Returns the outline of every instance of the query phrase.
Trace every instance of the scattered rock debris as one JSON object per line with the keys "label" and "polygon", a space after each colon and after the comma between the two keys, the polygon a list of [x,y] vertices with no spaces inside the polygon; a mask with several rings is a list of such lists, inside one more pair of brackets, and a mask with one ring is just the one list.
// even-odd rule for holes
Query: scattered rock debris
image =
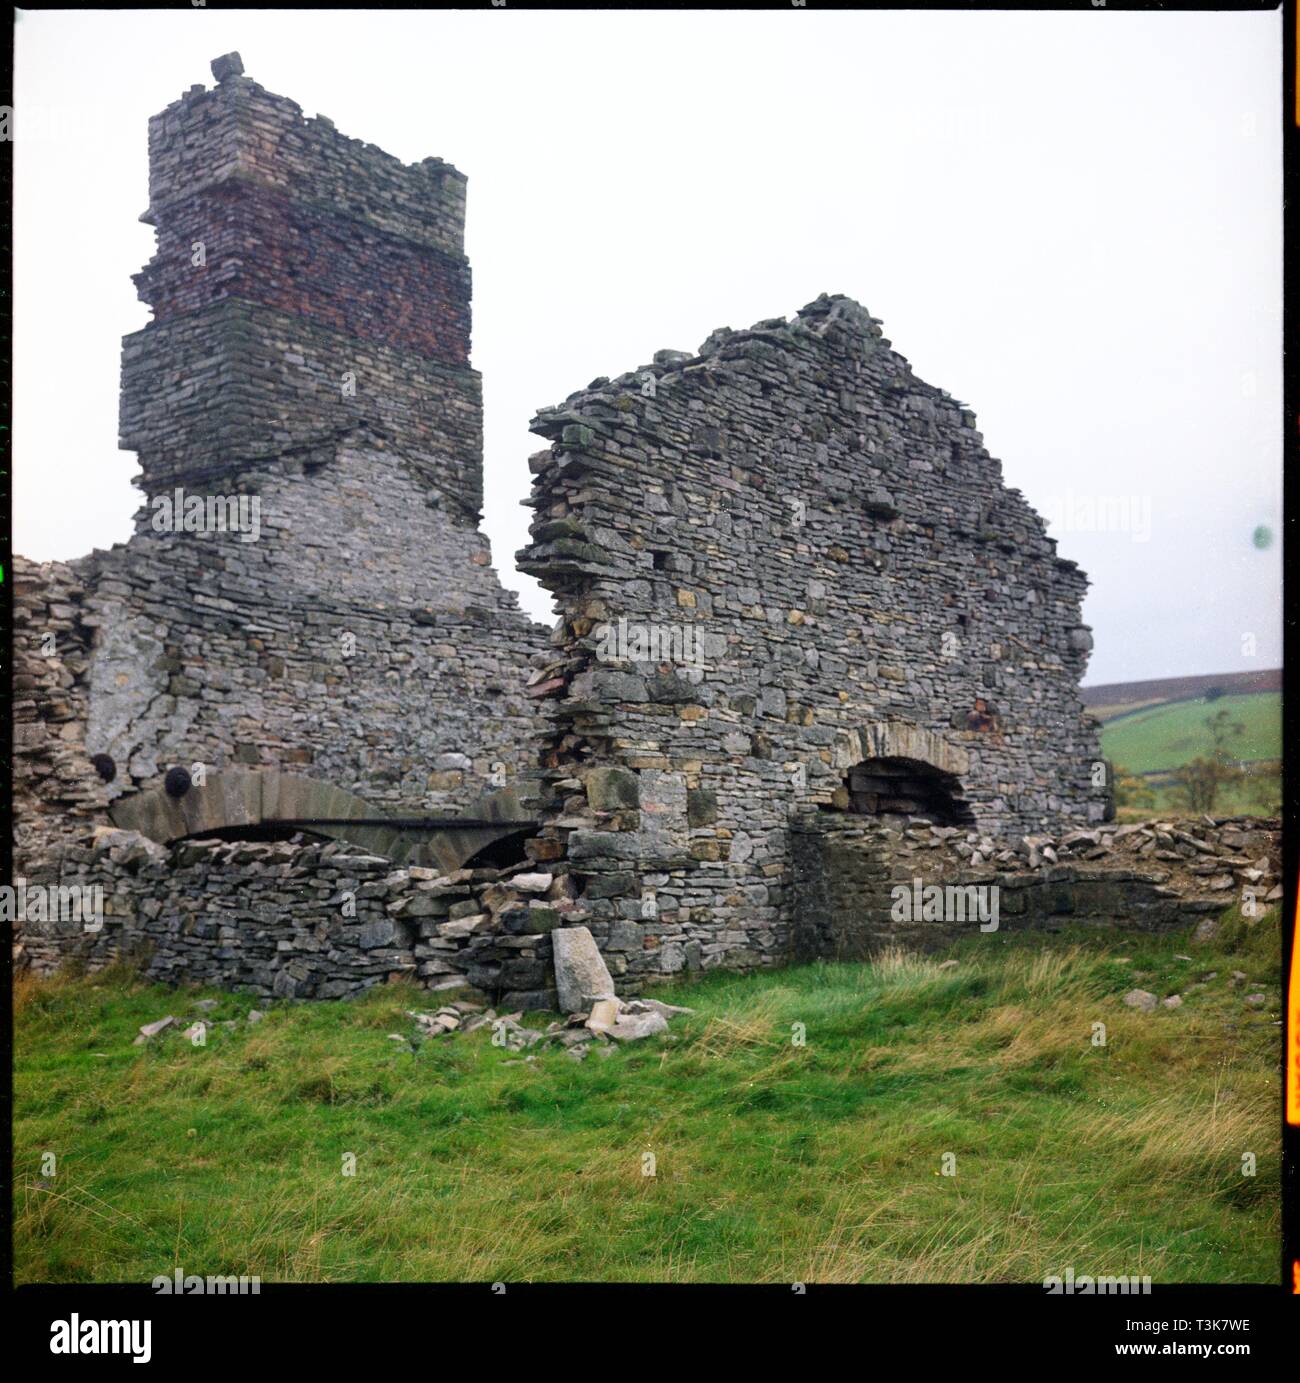
{"label": "scattered rock debris", "polygon": [[177,1020],[173,1016],[169,1015],[154,1022],[140,1026],[139,1033],[133,1045],[143,1045],[165,1032],[176,1024]]}
{"label": "scattered rock debris", "polygon": [[[424,1040],[491,1027],[493,1043],[516,1053],[537,1046],[563,1048],[576,1060],[584,1060],[593,1046],[599,1048],[614,1043],[634,1041],[667,1032],[670,1019],[695,1010],[650,999],[623,1000],[613,996],[594,1000],[587,1010],[570,1014],[565,1021],[553,1021],[544,1029],[526,1027],[521,1021],[522,1012],[499,1014],[494,1010],[469,1001],[458,1001],[432,1012],[408,1011],[407,1016],[415,1022],[417,1038]],[[408,1041],[399,1034],[389,1034],[395,1040]],[[513,1061],[504,1064],[515,1065],[522,1063]]]}

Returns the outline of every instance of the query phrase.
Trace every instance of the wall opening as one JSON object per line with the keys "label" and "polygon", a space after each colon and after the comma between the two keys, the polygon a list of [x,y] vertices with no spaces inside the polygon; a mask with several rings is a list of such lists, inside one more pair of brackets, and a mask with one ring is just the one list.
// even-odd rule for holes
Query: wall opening
{"label": "wall opening", "polygon": [[853,814],[872,816],[897,816],[907,818],[923,818],[937,825],[950,826],[974,825],[974,817],[969,804],[964,800],[961,782],[957,777],[920,760],[897,757],[868,758],[848,770],[845,781],[847,804],[843,809]]}
{"label": "wall opening", "polygon": [[195,833],[179,839],[199,841],[218,840],[229,842],[299,842],[312,841],[327,842],[329,838],[307,830],[293,823],[271,822],[263,822],[243,825],[228,825]]}
{"label": "wall opening", "polygon": [[526,842],[535,836],[536,828],[531,825],[525,830],[504,836],[481,849],[464,861],[462,868],[491,868],[502,869],[527,862],[528,858],[524,847]]}

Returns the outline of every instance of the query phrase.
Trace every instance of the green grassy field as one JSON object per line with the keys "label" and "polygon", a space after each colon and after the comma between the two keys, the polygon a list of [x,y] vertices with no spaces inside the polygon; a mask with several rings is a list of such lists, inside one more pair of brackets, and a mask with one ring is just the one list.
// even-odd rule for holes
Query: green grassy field
{"label": "green grassy field", "polygon": [[[1189,963],[1187,938],[996,936],[964,943],[954,969],[892,953],[869,965],[817,965],[754,977],[716,976],[664,995],[698,1009],[662,1036],[577,1063],[558,1049],[523,1064],[480,1031],[401,1050],[385,1034],[411,1031],[402,1011],[424,997],[396,985],[354,1002],[279,1006],[260,1024],[214,1035],[204,1049],[174,1037],[144,1049],[130,1045],[138,1024],[186,1010],[196,996],[141,985],[125,975],[21,982],[16,992],[15,1252],[17,1281],[147,1281],[159,1273],[256,1274],[266,1280],[1035,1282],[1056,1271],[1150,1275],[1154,1281],[1271,1281],[1278,1274],[1279,1052],[1276,915],[1247,928],[1237,918]],[[1187,994],[1183,1008],[1138,1014],[1119,1000],[1133,986]],[[248,998],[221,994],[217,1020],[248,1011]],[[1242,1002],[1257,987],[1268,996],[1263,1010]],[[1242,1176],[1244,1153],[1256,1154],[1257,1176]],[[1107,1027],[1106,1046],[1091,1045],[1096,1022]],[[1230,985],[1233,968],[1249,975],[1249,989]],[[1187,987],[1206,971],[1219,974],[1195,992]],[[955,1155],[956,1176],[941,1175],[946,1153]]]}
{"label": "green grassy field", "polygon": [[1234,757],[1246,761],[1281,758],[1281,701],[1277,692],[1222,697],[1208,703],[1203,699],[1158,705],[1103,724],[1102,745],[1105,757],[1135,773],[1174,769],[1199,756],[1209,756],[1214,745],[1204,720],[1221,710],[1227,710],[1231,721],[1243,724],[1243,735],[1231,741]]}

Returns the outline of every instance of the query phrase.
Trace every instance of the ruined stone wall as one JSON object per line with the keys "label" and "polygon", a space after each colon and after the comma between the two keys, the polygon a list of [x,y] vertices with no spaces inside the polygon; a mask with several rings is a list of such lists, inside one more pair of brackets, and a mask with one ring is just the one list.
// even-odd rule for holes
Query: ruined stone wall
{"label": "ruined stone wall", "polygon": [[[1055,836],[1037,835],[1003,846],[976,831],[918,824],[897,828],[865,817],[809,810],[791,823],[794,885],[794,950],[801,959],[857,960],[894,944],[925,952],[973,935],[1080,926],[1152,931],[1213,927],[1226,908],[1236,904],[1244,917],[1257,919],[1281,901],[1281,829],[1276,818],[1203,818],[1071,830]],[[980,890],[983,913],[971,906],[974,896],[944,904],[926,889]]]}
{"label": "ruined stone wall", "polygon": [[95,614],[86,607],[86,585],[81,563],[36,565],[17,555],[13,563],[13,728],[14,874],[18,878],[42,861],[56,861],[62,846],[108,807],[108,788],[91,764],[85,738],[89,711],[88,673],[98,627]]}
{"label": "ruined stone wall", "polygon": [[[534,706],[524,687],[533,662],[550,646],[547,631],[524,617],[492,568],[489,544],[478,528],[482,488],[480,379],[469,363],[470,271],[463,250],[465,177],[437,158],[408,166],[251,82],[234,54],[215,63],[216,89],[197,87],[150,122],[150,222],[157,230],[157,253],[136,280],[154,319],[123,343],[121,445],[138,451],[144,495],[132,541],[65,566],[20,564],[19,660],[24,684],[17,811],[25,865],[122,794],[156,786],[171,765],[286,767],[344,788],[389,814],[454,813],[532,768]],[[251,532],[188,527],[186,504],[245,503]],[[117,771],[106,787],[89,762],[94,754],[110,755]]]}
{"label": "ruined stone wall", "polygon": [[[649,975],[697,965],[755,966],[785,960],[791,949],[789,814],[800,807],[848,803],[845,774],[856,762],[886,751],[956,773],[979,830],[1005,837],[1103,817],[1096,727],[1082,715],[1078,684],[1092,640],[1079,615],[1087,579],[1056,550],[1021,493],[1005,488],[967,409],[915,377],[863,309],[846,299],[822,297],[794,318],[714,334],[695,356],[661,351],[651,365],[577,393],[533,422],[553,447],[535,458],[533,542],[519,560],[562,600],[565,638],[542,683],[549,699],[552,847],[576,875],[594,935],[634,925],[644,941],[636,965]],[[639,652],[638,630],[660,645]]]}
{"label": "ruined stone wall", "polygon": [[426,988],[474,990],[507,1008],[556,1006],[549,936],[559,917],[547,895],[552,878],[515,870],[516,885],[494,868],[462,869],[447,875],[419,866],[400,867],[354,846],[302,837],[282,842],[186,840],[165,848],[134,832],[96,826],[69,839],[56,866],[38,865],[26,882],[25,906],[35,915],[34,895],[48,886],[101,891],[102,918],[33,916],[16,924],[18,964],[48,975],[71,959],[93,971],[118,960],[137,965],[146,977],[162,983],[213,985],[283,999],[351,998],[376,984],[404,979]]}
{"label": "ruined stone wall", "polygon": [[[165,848],[134,832],[84,825],[66,841],[58,859],[40,864],[27,885],[102,889],[103,916],[94,928],[75,916],[17,922],[17,961],[44,975],[72,959],[94,970],[122,958],[160,982],[215,985],[283,999],[345,998],[394,979],[430,988],[471,991],[507,1009],[556,1009],[551,935],[577,918],[569,892],[572,876],[525,865],[504,870],[401,867],[352,845],[300,838],[284,842],[181,841]],[[1279,821],[1233,818],[1168,821],[1033,837],[1003,849],[979,834],[913,825],[900,832],[863,818],[812,810],[798,813],[791,829],[794,958],[854,960],[894,944],[925,952],[977,933],[979,915],[892,918],[894,886],[997,889],[996,928],[984,933],[993,946],[1003,932],[1083,925],[1125,931],[1168,931],[1197,925],[1192,940],[1212,939],[1223,909],[1235,903],[1249,923],[1281,903]],[[633,994],[670,972],[645,966],[646,922],[621,921],[604,926],[603,955],[621,995]]]}
{"label": "ruined stone wall", "polygon": [[333,464],[306,475],[274,478],[260,488],[262,535],[248,544],[236,533],[149,535],[90,561],[100,633],[90,668],[88,748],[112,754],[124,771],[118,790],[152,786],[172,762],[295,767],[393,809],[441,811],[467,802],[495,777],[505,783],[530,767],[532,708],[524,689],[530,655],[544,645],[544,633],[518,615],[490,567],[486,541],[475,529],[451,524],[424,504],[418,487],[382,453],[342,450]]}
{"label": "ruined stone wall", "polygon": [[[1272,882],[1246,843],[1159,827],[1110,859],[1123,831],[1094,835],[1109,811],[1095,724],[1083,715],[1078,686],[1092,641],[1079,613],[1086,582],[989,455],[966,407],[916,378],[857,303],[823,296],[796,316],[714,333],[695,355],[661,351],[650,365],[579,392],[533,424],[552,446],[533,458],[535,524],[520,563],[557,595],[564,616],[554,637],[525,619],[499,583],[478,524],[482,495],[480,379],[470,364],[470,271],[463,252],[464,177],[439,159],[407,166],[249,81],[234,55],[216,62],[217,89],[197,87],[150,123],[150,210],[158,251],[137,280],[154,320],[123,343],[122,445],[139,452],[145,498],[131,543],[66,564],[15,563],[18,866],[33,885],[102,885],[110,902],[104,928],[22,927],[22,958],[42,971],[73,955],[93,965],[137,953],[156,979],[205,981],[288,998],[339,998],[391,978],[473,986],[509,1008],[552,1005],[551,930],[587,924],[622,994],[685,971],[864,953],[894,940],[926,947],[955,933],[899,925],[888,915],[891,885],[914,876],[1003,886],[1015,925],[1056,925],[1061,917],[1165,927],[1226,905],[1246,883]],[[396,815],[454,812],[542,767],[544,827],[526,843],[527,866],[434,874],[336,843],[184,840],[165,849],[103,825],[106,807],[191,763],[289,770]],[[255,500],[257,531],[159,531],[158,499]],[[915,819],[949,805],[960,829]],[[90,756],[112,757],[112,781],[102,782]]]}

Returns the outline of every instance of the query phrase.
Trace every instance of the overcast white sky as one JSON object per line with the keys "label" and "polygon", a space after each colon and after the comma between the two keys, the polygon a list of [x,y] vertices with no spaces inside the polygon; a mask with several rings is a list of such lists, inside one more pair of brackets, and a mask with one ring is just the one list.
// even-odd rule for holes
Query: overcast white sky
{"label": "overcast white sky", "polygon": [[[68,558],[127,539],[140,494],[129,484],[136,458],[116,449],[120,338],[148,320],[129,279],[152,255],[153,232],[136,220],[147,204],[147,119],[198,81],[211,86],[209,59],[236,48],[254,80],[407,161],[440,155],[469,175],[467,247],[474,273],[474,364],[485,376],[486,529],[501,576],[549,624],[549,598],[512,566],[527,536],[529,417],[591,381],[648,362],[656,348],[694,349],[714,329],[792,313],[824,291],[847,293],[868,307],[920,376],[971,405],[1008,482],[1059,523],[1051,531],[1093,578],[1085,615],[1096,631],[1089,683],[1280,665],[1281,265],[1280,12],[1266,14],[671,12],[552,13],[258,12],[21,12],[16,32],[15,550],[35,559]],[[1129,500],[1129,531],[1087,532],[1087,502]],[[1251,536],[1263,524],[1275,539],[1262,549]]]}

